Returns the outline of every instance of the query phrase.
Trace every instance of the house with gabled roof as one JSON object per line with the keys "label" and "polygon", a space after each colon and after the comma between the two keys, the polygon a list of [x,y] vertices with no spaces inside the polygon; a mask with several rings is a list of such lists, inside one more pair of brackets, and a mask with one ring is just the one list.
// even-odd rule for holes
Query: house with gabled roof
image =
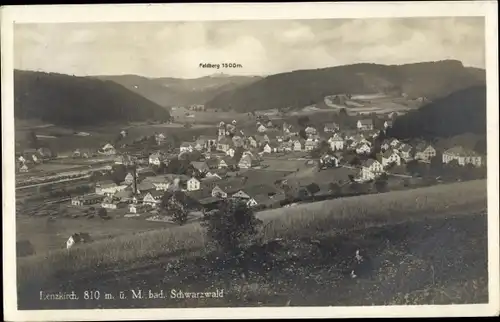
{"label": "house with gabled roof", "polygon": [[278,151],[278,146],[277,142],[273,141],[269,141],[271,142],[267,142],[263,147],[263,152],[266,153],[274,153]]}
{"label": "house with gabled roof", "polygon": [[229,168],[234,167],[235,163],[233,159],[228,157],[227,157],[219,160],[219,163],[218,168],[221,169]]}
{"label": "house with gabled roof", "polygon": [[384,168],[387,167],[392,164],[401,165],[401,158],[398,152],[393,149],[389,149],[382,153],[381,160],[382,165]]}
{"label": "house with gabled roof", "polygon": [[124,184],[129,185],[133,183],[134,181],[134,176],[133,174],[129,172],[125,177],[124,180]]}
{"label": "house with gabled roof", "polygon": [[193,177],[189,179],[186,184],[187,190],[188,191],[195,191],[200,190],[200,186],[201,184],[199,180]]}
{"label": "house with gabled roof", "polygon": [[305,151],[311,151],[315,149],[319,144],[319,140],[317,139],[308,138],[305,142],[304,147]]}
{"label": "house with gabled roof", "polygon": [[373,125],[373,120],[371,119],[360,119],[362,120],[358,120],[357,125],[357,129],[360,130],[373,130],[374,126]]}
{"label": "house with gabled roof", "polygon": [[238,163],[238,167],[241,169],[249,169],[259,164],[259,162],[256,158],[252,157],[249,155],[243,155]]}
{"label": "house with gabled roof", "polygon": [[362,142],[355,146],[355,152],[358,154],[369,154],[371,151],[371,147],[368,143],[364,142]]}
{"label": "house with gabled roof", "polygon": [[339,133],[335,133],[328,141],[328,142],[330,145],[332,151],[334,151],[343,150],[345,141],[344,140]]}
{"label": "house with gabled roof", "polygon": [[257,131],[260,133],[264,133],[268,130],[267,129],[263,124],[261,124],[257,127]]}
{"label": "house with gabled roof", "polygon": [[141,202],[145,205],[148,205],[154,208],[158,207],[161,203],[161,199],[164,193],[163,191],[154,190],[147,192],[144,196]]}
{"label": "house with gabled roof", "polygon": [[402,143],[398,148],[399,153],[401,158],[406,161],[408,161],[412,159],[412,146],[408,144]]}
{"label": "house with gabled roof", "polygon": [[436,156],[437,153],[435,148],[430,144],[426,143],[421,143],[416,146],[415,153],[415,159],[417,160],[421,160],[426,162],[430,162],[431,159]]}
{"label": "house with gabled roof", "polygon": [[19,172],[24,173],[28,172],[29,170],[28,165],[27,167],[26,163],[23,163],[19,168]]}
{"label": "house with gabled roof", "polygon": [[302,151],[304,148],[304,141],[300,139],[298,139],[293,141],[293,151]]}
{"label": "house with gabled roof", "polygon": [[362,168],[365,168],[369,170],[374,173],[382,173],[384,172],[383,165],[378,161],[374,159],[369,159],[362,163]]}

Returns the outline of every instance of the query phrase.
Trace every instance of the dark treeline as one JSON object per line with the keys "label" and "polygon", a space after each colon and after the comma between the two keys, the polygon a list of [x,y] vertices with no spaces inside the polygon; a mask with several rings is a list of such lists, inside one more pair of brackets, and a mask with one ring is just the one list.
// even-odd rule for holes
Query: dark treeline
{"label": "dark treeline", "polygon": [[430,140],[455,136],[467,133],[477,134],[486,136],[486,86],[478,86],[458,91],[444,98],[439,99],[420,108],[398,117],[394,122],[392,128],[388,129],[387,134],[392,137],[404,139],[420,138]]}
{"label": "dark treeline", "polygon": [[15,117],[22,119],[37,119],[58,125],[76,126],[83,125],[100,125],[118,122],[155,120],[153,121],[166,121],[170,119],[169,113],[166,109],[123,87],[111,81],[104,81],[92,78],[71,76],[61,74],[15,70],[14,75],[15,87]]}

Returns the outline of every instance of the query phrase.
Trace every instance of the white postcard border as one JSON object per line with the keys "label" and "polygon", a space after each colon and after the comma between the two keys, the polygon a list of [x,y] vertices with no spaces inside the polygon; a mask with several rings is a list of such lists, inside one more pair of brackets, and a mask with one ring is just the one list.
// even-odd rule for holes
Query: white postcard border
{"label": "white postcard border", "polygon": [[[498,145],[498,30],[497,1],[441,2],[415,2],[370,3],[364,2],[338,3],[210,4],[154,4],[33,6],[9,6],[1,8],[2,98],[2,174],[3,208],[4,316],[7,321],[43,321],[161,319],[296,318],[301,317],[319,318],[324,317],[399,317],[408,316],[417,317],[440,316],[480,316],[495,315],[499,313],[499,274]],[[487,83],[488,215],[489,304],[472,305],[339,307],[230,308],[160,309],[52,310],[17,311],[15,236],[15,183],[14,170],[13,55],[13,23],[38,23],[136,21],[166,21],[298,19],[398,17],[408,17],[413,16],[443,17],[448,16],[486,16],[486,71]]]}

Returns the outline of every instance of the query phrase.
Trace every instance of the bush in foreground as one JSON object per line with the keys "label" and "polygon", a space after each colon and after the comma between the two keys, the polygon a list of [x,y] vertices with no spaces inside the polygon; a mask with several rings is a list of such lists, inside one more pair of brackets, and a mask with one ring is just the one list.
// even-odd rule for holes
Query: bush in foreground
{"label": "bush in foreground", "polygon": [[244,202],[236,200],[225,200],[217,210],[205,214],[201,225],[207,229],[207,237],[222,250],[226,252],[235,252],[254,243],[260,227],[263,222],[256,218],[254,211],[250,208]]}

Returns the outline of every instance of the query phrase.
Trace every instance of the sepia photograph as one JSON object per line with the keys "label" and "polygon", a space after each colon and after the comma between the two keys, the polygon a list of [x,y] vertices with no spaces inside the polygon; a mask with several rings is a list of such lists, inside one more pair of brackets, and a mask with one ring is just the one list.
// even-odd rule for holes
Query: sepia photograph
{"label": "sepia photograph", "polygon": [[2,7],[2,146],[4,249],[4,308],[10,321],[147,318],[202,317],[234,318],[292,316],[298,317],[379,316],[495,315],[499,313],[498,282],[498,51],[497,3],[485,1],[419,4],[411,1],[405,3],[227,4],[113,5]]}

